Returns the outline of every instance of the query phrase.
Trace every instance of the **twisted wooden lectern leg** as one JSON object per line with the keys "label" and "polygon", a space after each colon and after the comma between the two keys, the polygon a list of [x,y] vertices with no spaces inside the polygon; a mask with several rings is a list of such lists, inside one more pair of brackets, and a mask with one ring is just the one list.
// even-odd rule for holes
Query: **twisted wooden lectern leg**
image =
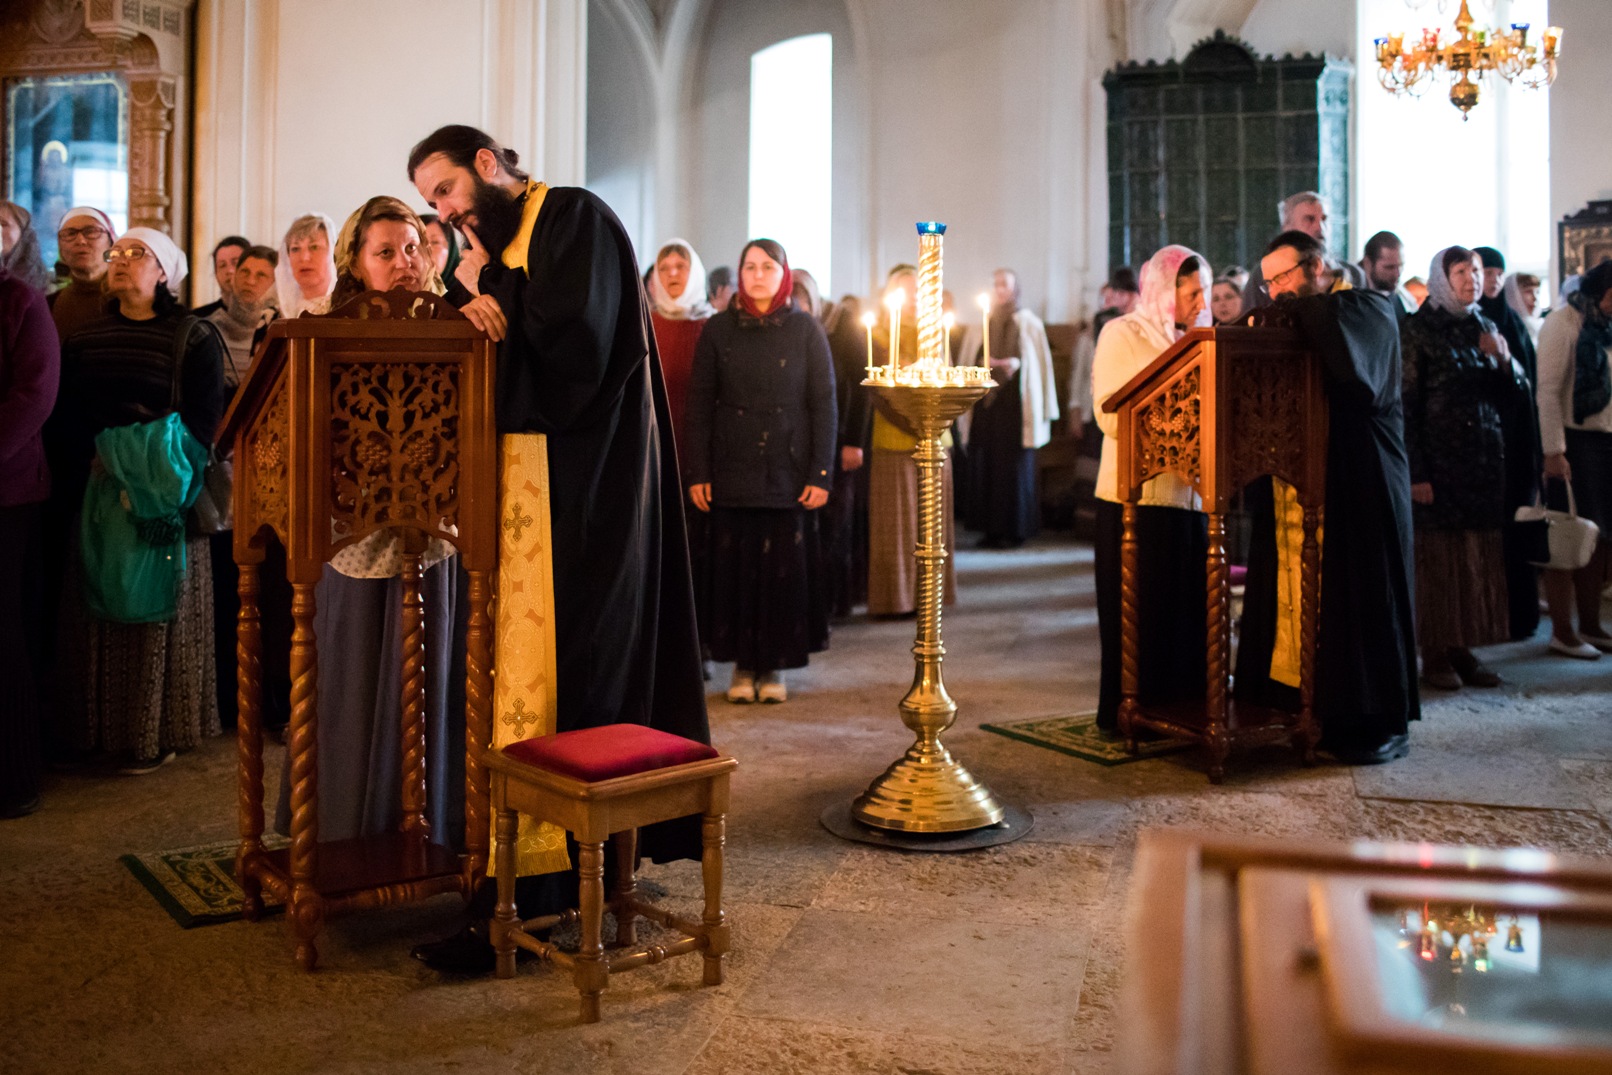
{"label": "twisted wooden lectern leg", "polygon": [[236,860],[236,876],[243,893],[243,918],[255,921],[262,912],[261,883],[253,865],[263,855],[262,838],[264,823],[263,805],[261,624],[259,564],[240,562],[238,581],[240,605],[237,620],[237,763],[239,847]]}
{"label": "twisted wooden lectern leg", "polygon": [[288,908],[288,919],[295,938],[295,959],[304,970],[313,970],[318,961],[314,941],[323,919],[323,900],[315,886],[318,832],[317,817],[317,659],[314,620],[316,604],[314,583],[293,583],[292,615],[293,627],[290,660],[292,683],[289,745],[291,792],[291,845],[290,856],[291,896]]}
{"label": "twisted wooden lectern leg", "polygon": [[1207,664],[1205,733],[1209,760],[1209,778],[1213,784],[1223,781],[1225,764],[1230,750],[1228,727],[1229,586],[1225,515],[1217,512],[1208,514],[1207,532],[1208,540],[1206,594]]}
{"label": "twisted wooden lectern leg", "polygon": [[1305,506],[1303,514],[1303,541],[1301,549],[1300,682],[1301,702],[1298,733],[1299,743],[1305,764],[1313,764],[1321,729],[1314,715],[1315,666],[1320,598],[1320,545],[1319,540],[1320,512],[1315,506]]}
{"label": "twisted wooden lectern leg", "polygon": [[1137,600],[1138,566],[1137,505],[1127,502],[1122,507],[1121,572],[1121,701],[1118,714],[1119,731],[1126,741],[1127,750],[1133,754],[1138,750],[1137,730],[1135,722],[1139,706],[1139,617]]}
{"label": "twisted wooden lectern leg", "polygon": [[468,608],[466,670],[466,753],[466,868],[465,891],[467,900],[485,875],[489,840],[489,778],[481,757],[492,738],[493,658],[489,607],[492,598],[490,572],[468,571]]}
{"label": "twisted wooden lectern leg", "polygon": [[401,781],[402,817],[399,830],[406,833],[426,833],[430,828],[425,816],[426,800],[426,765],[425,718],[426,696],[425,663],[425,622],[422,593],[422,567],[420,554],[404,554],[401,578],[402,592],[402,672],[401,703],[402,723],[401,740],[402,758]]}

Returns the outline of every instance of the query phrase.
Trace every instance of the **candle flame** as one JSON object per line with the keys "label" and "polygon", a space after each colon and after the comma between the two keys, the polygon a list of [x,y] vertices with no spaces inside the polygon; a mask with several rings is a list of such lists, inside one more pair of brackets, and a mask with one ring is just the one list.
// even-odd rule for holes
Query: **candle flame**
{"label": "candle flame", "polygon": [[990,295],[987,293],[981,293],[977,298],[977,302],[981,309],[988,312],[992,304]]}
{"label": "candle flame", "polygon": [[942,323],[945,329],[949,331],[955,327],[956,319],[954,312],[947,311],[942,318]]}
{"label": "candle flame", "polygon": [[873,312],[869,311],[862,315],[861,322],[864,326],[871,329],[876,323],[877,317]]}
{"label": "candle flame", "polygon": [[890,293],[884,301],[886,306],[893,310],[904,307],[906,300],[906,294],[904,290],[898,288]]}

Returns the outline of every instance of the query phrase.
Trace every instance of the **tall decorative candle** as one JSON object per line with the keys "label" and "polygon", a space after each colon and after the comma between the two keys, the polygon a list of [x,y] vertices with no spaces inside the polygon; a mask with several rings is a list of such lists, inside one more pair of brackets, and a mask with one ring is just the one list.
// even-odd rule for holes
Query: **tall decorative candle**
{"label": "tall decorative candle", "polygon": [[890,325],[890,344],[887,358],[892,377],[899,371],[901,312],[906,300],[905,290],[897,289],[886,298],[886,303],[889,309]]}
{"label": "tall decorative candle", "polygon": [[977,301],[982,311],[982,335],[983,363],[987,368],[990,364],[989,337],[989,317],[991,306],[991,301],[989,293],[982,293],[978,296]]}
{"label": "tall decorative candle", "polygon": [[951,337],[956,321],[955,314],[948,311],[942,316],[942,324],[944,332],[945,348],[945,360],[948,367],[952,365],[952,350]]}
{"label": "tall decorative candle", "polygon": [[942,283],[944,223],[929,221],[916,224],[920,245],[918,269],[917,306],[918,353],[916,365],[922,368],[939,368],[943,363],[943,329],[942,322],[943,288]]}
{"label": "tall decorative candle", "polygon": [[873,330],[877,319],[872,311],[865,312],[861,319],[866,331],[867,339],[867,379],[873,379],[875,375]]}

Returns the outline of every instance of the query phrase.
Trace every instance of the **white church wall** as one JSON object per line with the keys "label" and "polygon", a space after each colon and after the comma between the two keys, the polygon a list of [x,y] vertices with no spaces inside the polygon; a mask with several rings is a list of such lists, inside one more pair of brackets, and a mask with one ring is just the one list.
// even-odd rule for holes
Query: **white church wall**
{"label": "white church wall", "polygon": [[654,149],[657,85],[631,34],[631,28],[623,24],[617,7],[595,1],[589,5],[587,90],[589,114],[596,119],[587,125],[585,180],[587,187],[606,201],[620,218],[641,260],[646,266],[654,251]]}
{"label": "white church wall", "polygon": [[[192,259],[204,263],[215,239],[232,232],[274,245],[295,216],[316,209],[341,221],[371,195],[393,194],[424,210],[406,175],[407,153],[414,143],[442,123],[478,124],[522,154],[523,165],[551,182],[581,182],[585,125],[586,0],[463,0],[447,7],[432,0],[395,0],[331,3],[327,0],[202,0],[198,5],[197,133],[193,159],[195,201],[190,246]],[[214,298],[210,273],[196,301]]]}
{"label": "white church wall", "polygon": [[[1607,137],[1606,58],[1612,54],[1612,4],[1605,0],[1549,0],[1550,22],[1564,27],[1563,56],[1557,81],[1550,89],[1550,122],[1552,150],[1550,162],[1550,211],[1553,222],[1581,210],[1589,200],[1612,199],[1612,138]],[[1555,280],[1556,240],[1554,229],[1550,237],[1552,274]]]}
{"label": "white church wall", "polygon": [[[994,267],[1007,264],[1020,270],[1028,306],[1056,320],[1090,309],[1107,268],[1102,73],[1116,59],[1106,5],[1084,0],[1023,0],[986,9],[971,0],[797,0],[786,5],[740,0],[685,0],[660,7],[662,46],[653,164],[646,164],[653,190],[653,234],[634,235],[644,262],[658,241],[680,234],[694,243],[708,267],[732,263],[746,239],[750,55],[761,48],[802,33],[829,32],[834,39],[833,291],[865,295],[880,286],[889,265],[916,258],[915,221],[934,218],[948,222],[947,281],[966,317]],[[599,168],[590,155],[590,185],[607,197],[638,198],[646,187],[605,166],[605,146],[642,145],[642,113],[614,94],[590,100],[590,147],[600,147]],[[639,0],[607,0],[614,9]]]}

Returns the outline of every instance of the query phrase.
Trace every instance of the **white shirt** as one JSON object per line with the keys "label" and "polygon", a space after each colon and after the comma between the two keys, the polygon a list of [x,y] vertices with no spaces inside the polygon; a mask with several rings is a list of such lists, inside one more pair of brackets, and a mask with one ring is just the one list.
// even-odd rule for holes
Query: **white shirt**
{"label": "white shirt", "polygon": [[[1120,502],[1117,473],[1118,453],[1118,414],[1102,411],[1107,400],[1174,343],[1161,326],[1134,311],[1107,323],[1097,342],[1092,364],[1092,399],[1096,412],[1095,417],[1103,436],[1095,496],[1112,502]],[[1158,475],[1143,484],[1138,504],[1201,510],[1201,498],[1185,480],[1172,472]]]}

